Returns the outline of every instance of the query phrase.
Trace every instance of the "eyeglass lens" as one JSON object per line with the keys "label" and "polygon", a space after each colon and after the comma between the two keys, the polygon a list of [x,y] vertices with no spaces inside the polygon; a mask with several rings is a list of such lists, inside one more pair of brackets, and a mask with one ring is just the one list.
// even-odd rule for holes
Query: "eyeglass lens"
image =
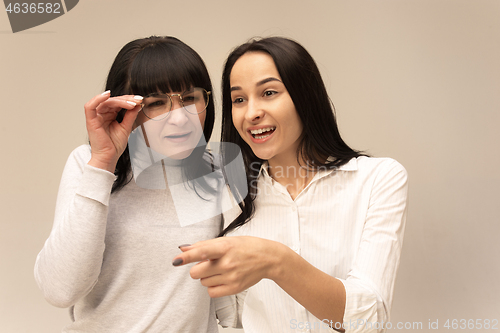
{"label": "eyeglass lens", "polygon": [[208,104],[208,93],[202,88],[194,88],[184,92],[180,96],[176,95],[171,96],[167,94],[155,94],[145,97],[143,101],[143,107],[142,109],[146,116],[151,119],[155,118],[164,119],[172,109],[172,99],[178,98],[180,105],[183,106],[186,111],[192,114],[197,114],[203,112],[206,108]]}

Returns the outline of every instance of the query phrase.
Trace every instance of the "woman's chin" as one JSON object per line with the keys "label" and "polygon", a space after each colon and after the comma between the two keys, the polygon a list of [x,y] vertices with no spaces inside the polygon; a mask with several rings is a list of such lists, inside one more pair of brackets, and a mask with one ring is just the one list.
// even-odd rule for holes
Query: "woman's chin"
{"label": "woman's chin", "polygon": [[253,152],[257,158],[264,160],[268,160],[274,157],[274,155],[271,151],[259,149],[254,149]]}
{"label": "woman's chin", "polygon": [[164,155],[171,159],[177,160],[181,160],[186,158],[190,156],[194,149],[189,149],[191,150],[186,150],[175,152],[171,152],[167,155]]}
{"label": "woman's chin", "polygon": [[181,160],[186,158],[189,157],[194,150],[194,148],[169,149],[167,150],[165,149],[157,150],[153,148],[154,151],[167,158],[175,160]]}

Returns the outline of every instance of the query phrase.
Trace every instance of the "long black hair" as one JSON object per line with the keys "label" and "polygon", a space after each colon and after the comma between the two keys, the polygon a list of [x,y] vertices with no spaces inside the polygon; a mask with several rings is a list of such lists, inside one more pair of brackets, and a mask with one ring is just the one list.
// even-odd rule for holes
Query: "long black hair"
{"label": "long black hair", "polygon": [[[254,201],[257,194],[257,180],[261,166],[264,161],[256,156],[248,145],[241,137],[232,122],[232,105],[230,85],[230,74],[235,63],[244,54],[250,52],[263,52],[269,54],[273,59],[280,76],[292,100],[303,125],[303,134],[297,150],[297,162],[305,161],[308,167],[338,168],[346,163],[351,159],[363,155],[348,146],[343,140],[340,135],[335,117],[333,104],[329,98],[318,68],[315,62],[306,49],[293,40],[281,37],[271,37],[260,39],[254,39],[234,49],[227,58],[223,71],[222,84],[222,141],[235,143],[241,148],[247,176],[247,186],[248,194],[244,199],[238,191],[232,191],[243,212],[218,236],[222,236],[249,221],[253,215],[255,208]],[[223,153],[224,165],[235,157]],[[231,178],[230,174],[226,177]]]}
{"label": "long black hair", "polygon": [[[130,42],[121,49],[115,59],[108,74],[105,90],[111,90],[111,96],[130,95],[140,95],[145,96],[151,93],[177,91],[183,91],[191,87],[200,87],[212,92],[212,86],[208,71],[201,57],[190,47],[175,37],[163,36],[152,36],[146,38],[138,39]],[[124,152],[119,158],[114,172],[117,177],[112,188],[112,193],[121,189],[133,178],[128,145]],[[203,131],[206,143],[210,139],[213,128],[215,115],[213,98],[210,98],[206,111],[206,117]],[[198,162],[196,163],[186,162],[185,173],[189,179],[196,179],[201,174],[205,173],[202,169],[208,165]],[[205,151],[205,146],[195,148],[188,159],[201,159]],[[116,119],[119,123],[123,120],[124,110],[118,114]]]}

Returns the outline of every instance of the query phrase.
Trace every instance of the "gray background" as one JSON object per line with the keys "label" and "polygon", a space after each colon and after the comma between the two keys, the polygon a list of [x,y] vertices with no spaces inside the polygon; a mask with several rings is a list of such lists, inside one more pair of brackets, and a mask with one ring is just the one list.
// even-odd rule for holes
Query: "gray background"
{"label": "gray background", "polygon": [[65,161],[70,151],[87,140],[83,110],[84,102],[103,91],[105,77],[118,50],[129,40],[154,34],[176,36],[197,50],[205,60],[215,85],[216,106],[220,109],[220,79],[222,64],[230,49],[253,36],[283,35],[296,39],[306,47],[317,61],[336,109],[341,132],[348,143],[373,155],[394,157],[406,167],[410,176],[410,207],[404,247],[393,303],[392,322],[422,322],[424,332],[430,323],[439,320],[439,332],[450,332],[442,326],[447,319],[500,319],[499,215],[500,155],[497,145],[500,141],[500,0],[365,0],[351,1],[329,0],[297,1],[293,0],[213,1],[108,1],[84,0],[62,17],[24,32],[12,34],[5,11],[0,12],[0,99],[2,103],[1,139],[0,306],[0,332],[16,333],[31,332],[41,333],[58,332],[69,320],[67,310],[55,308],[46,303],[34,282],[33,269],[35,258],[51,229],[58,184]]}

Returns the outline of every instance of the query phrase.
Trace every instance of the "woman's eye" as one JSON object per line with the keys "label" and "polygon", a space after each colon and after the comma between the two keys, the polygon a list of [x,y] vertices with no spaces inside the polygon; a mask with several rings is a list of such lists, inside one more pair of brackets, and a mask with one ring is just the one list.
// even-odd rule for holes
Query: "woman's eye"
{"label": "woman's eye", "polygon": [[166,104],[165,103],[165,102],[161,100],[156,100],[158,101],[154,101],[146,104],[146,107],[149,108],[155,108],[160,107]]}
{"label": "woman's eye", "polygon": [[277,93],[276,91],[269,90],[264,92],[264,96],[271,96]]}
{"label": "woman's eye", "polygon": [[183,101],[186,102],[192,102],[196,100],[196,99],[194,95],[190,95],[183,97]]}
{"label": "woman's eye", "polygon": [[244,101],[244,99],[240,97],[238,98],[233,99],[233,104],[237,104],[245,102]]}

